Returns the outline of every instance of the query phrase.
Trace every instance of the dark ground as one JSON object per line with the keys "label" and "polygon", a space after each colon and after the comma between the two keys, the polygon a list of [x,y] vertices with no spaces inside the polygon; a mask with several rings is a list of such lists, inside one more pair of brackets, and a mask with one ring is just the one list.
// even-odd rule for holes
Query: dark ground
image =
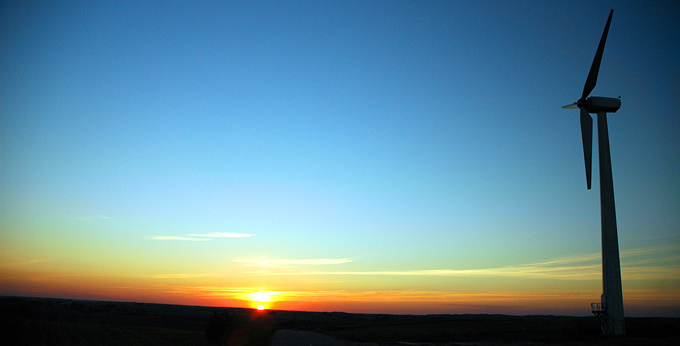
{"label": "dark ground", "polygon": [[[276,330],[287,329],[317,332],[340,340],[383,345],[642,345],[680,345],[680,318],[626,318],[626,337],[606,337],[601,335],[598,319],[592,317],[536,316],[481,315],[392,315],[275,311],[260,312],[248,309],[221,308],[138,303],[108,302],[40,298],[0,297],[0,338],[8,345],[233,345],[266,346]],[[214,314],[224,312],[229,316],[224,336],[209,343],[205,333],[208,325],[216,320]]]}

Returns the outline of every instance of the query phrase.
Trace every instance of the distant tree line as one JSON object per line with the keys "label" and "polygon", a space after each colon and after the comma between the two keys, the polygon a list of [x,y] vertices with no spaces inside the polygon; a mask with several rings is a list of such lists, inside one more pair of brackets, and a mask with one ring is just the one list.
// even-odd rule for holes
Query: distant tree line
{"label": "distant tree line", "polygon": [[209,345],[225,345],[230,334],[235,327],[234,323],[232,318],[227,311],[218,312],[214,311],[212,316],[210,318],[206,328],[206,338]]}

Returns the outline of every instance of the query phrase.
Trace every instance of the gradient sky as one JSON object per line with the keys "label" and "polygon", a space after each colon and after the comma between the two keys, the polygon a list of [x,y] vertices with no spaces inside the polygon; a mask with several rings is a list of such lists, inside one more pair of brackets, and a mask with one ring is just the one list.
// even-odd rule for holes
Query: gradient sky
{"label": "gradient sky", "polygon": [[628,316],[680,316],[680,4],[676,1],[521,1],[374,2],[370,1],[251,2],[199,1],[180,2],[4,1],[0,5],[0,294],[204,305],[328,311],[399,313],[483,313],[588,315],[601,293],[599,179],[595,149],[592,190],[586,190],[578,111],[559,108],[578,100],[610,9],[615,9],[598,81],[592,95],[621,97],[623,107],[609,119],[625,306]]}

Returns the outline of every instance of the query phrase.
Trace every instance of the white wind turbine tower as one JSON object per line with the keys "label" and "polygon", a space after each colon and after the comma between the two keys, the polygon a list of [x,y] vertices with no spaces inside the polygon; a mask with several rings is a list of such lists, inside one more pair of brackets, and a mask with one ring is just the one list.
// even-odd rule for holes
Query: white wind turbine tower
{"label": "white wind turbine tower", "polygon": [[620,99],[605,97],[588,97],[590,93],[595,87],[605,44],[613,12],[611,10],[580,99],[575,103],[561,108],[579,108],[586,171],[587,189],[591,189],[592,143],[592,131],[593,121],[589,113],[597,113],[600,181],[602,244],[602,258],[603,292],[600,303],[592,303],[593,312],[601,319],[603,332],[608,335],[624,335],[625,331],[622,287],[615,206],[610,153],[606,113],[614,113],[621,107]]}

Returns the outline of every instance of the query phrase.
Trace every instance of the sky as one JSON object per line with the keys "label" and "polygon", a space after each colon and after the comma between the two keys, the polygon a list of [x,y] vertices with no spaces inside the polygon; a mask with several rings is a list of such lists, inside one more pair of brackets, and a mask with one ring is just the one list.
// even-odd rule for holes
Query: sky
{"label": "sky", "polygon": [[3,1],[0,5],[0,295],[13,295],[234,307],[374,313],[479,313],[587,315],[602,293],[598,155],[593,151],[593,188],[587,191],[578,111],[559,108],[579,99],[610,9],[615,9],[597,84],[591,95],[621,98],[621,110],[608,116],[626,316],[680,316],[680,44],[680,4],[675,1],[521,1],[294,1],[272,2],[192,1],[185,2]]}

